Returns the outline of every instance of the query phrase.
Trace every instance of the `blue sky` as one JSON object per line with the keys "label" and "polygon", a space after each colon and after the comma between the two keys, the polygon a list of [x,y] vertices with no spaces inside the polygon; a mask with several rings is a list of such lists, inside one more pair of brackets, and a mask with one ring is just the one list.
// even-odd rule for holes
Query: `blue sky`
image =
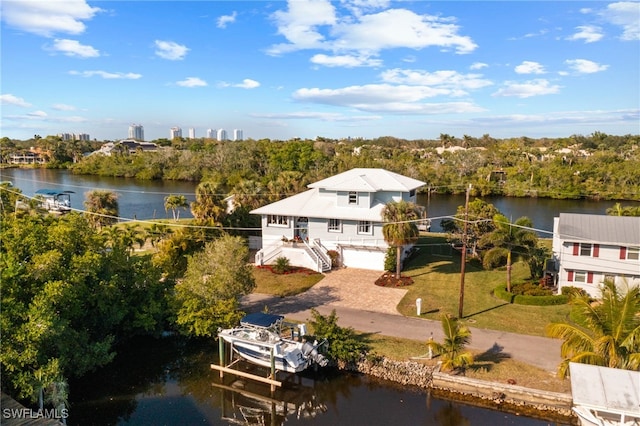
{"label": "blue sky", "polygon": [[1,6],[1,136],[20,139],[64,133],[87,133],[98,140],[126,138],[130,123],[143,124],[146,139],[168,138],[170,127],[195,128],[197,137],[204,137],[207,128],[242,129],[246,138],[328,138],[392,136],[409,139],[438,139],[440,134],[504,137],[561,137],[598,131],[619,135],[640,133],[640,2],[556,1],[398,1],[377,0],[207,1],[168,1],[2,0]]}

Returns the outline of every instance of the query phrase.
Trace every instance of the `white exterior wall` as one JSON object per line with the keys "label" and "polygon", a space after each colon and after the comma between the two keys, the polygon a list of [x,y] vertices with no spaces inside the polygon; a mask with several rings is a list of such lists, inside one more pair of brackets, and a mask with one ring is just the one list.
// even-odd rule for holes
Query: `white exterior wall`
{"label": "white exterior wall", "polygon": [[[598,256],[593,256],[593,248],[590,256],[579,255],[574,255],[574,241],[561,241],[558,231],[559,218],[555,217],[554,222],[554,234],[552,248],[557,267],[559,267],[558,278],[558,292],[561,292],[562,287],[569,286],[581,288],[593,297],[597,298],[601,296],[599,288],[606,277],[615,277],[616,284],[633,286],[640,285],[640,260],[620,259],[620,246],[614,245],[599,245]],[[575,281],[575,272],[584,272],[588,279],[588,273],[592,274],[591,283]],[[570,272],[573,272],[573,280],[569,281]]]}

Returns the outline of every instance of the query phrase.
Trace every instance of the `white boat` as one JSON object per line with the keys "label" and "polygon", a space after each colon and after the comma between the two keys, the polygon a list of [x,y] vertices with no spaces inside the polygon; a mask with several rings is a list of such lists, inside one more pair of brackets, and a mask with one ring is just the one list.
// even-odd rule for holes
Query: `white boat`
{"label": "white boat", "polygon": [[70,194],[74,193],[74,191],[61,191],[53,189],[40,189],[35,192],[37,197],[41,198],[41,207],[46,210],[53,213],[66,213],[71,211]]}
{"label": "white boat", "polygon": [[570,371],[573,400],[573,410],[579,418],[582,426],[640,426],[640,372],[576,363],[570,363]]}
{"label": "white boat", "polygon": [[327,366],[328,360],[317,350],[324,342],[312,344],[303,340],[305,329],[304,325],[284,324],[284,316],[262,313],[247,314],[242,320],[239,327],[218,331],[218,337],[231,344],[232,350],[244,359],[254,364],[269,368],[273,367],[278,371],[298,373],[313,365]]}

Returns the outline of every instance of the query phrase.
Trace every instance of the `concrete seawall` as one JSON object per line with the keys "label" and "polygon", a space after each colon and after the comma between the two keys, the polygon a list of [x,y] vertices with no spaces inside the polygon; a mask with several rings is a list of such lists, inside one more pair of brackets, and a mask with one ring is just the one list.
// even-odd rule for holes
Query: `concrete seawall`
{"label": "concrete seawall", "polygon": [[385,358],[368,359],[364,358],[357,363],[339,364],[337,368],[358,372],[405,385],[409,385],[436,392],[446,397],[476,405],[502,410],[519,414],[531,414],[545,418],[559,420],[565,423],[575,423],[576,419],[571,410],[572,402],[571,394],[551,392],[495,382],[491,382],[443,373],[438,371],[438,367],[432,367],[413,361],[396,361]]}

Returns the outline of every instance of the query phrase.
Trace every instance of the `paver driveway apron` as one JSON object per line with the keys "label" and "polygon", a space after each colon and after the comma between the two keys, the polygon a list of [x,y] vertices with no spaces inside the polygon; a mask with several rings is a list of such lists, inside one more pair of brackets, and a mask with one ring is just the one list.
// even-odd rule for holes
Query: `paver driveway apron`
{"label": "paver driveway apron", "polygon": [[306,292],[297,296],[301,301],[310,303],[327,296],[331,297],[330,305],[335,306],[389,314],[400,315],[397,310],[398,305],[407,292],[405,289],[381,287],[373,284],[384,272],[361,269],[345,268],[332,271],[326,274],[324,278]]}

